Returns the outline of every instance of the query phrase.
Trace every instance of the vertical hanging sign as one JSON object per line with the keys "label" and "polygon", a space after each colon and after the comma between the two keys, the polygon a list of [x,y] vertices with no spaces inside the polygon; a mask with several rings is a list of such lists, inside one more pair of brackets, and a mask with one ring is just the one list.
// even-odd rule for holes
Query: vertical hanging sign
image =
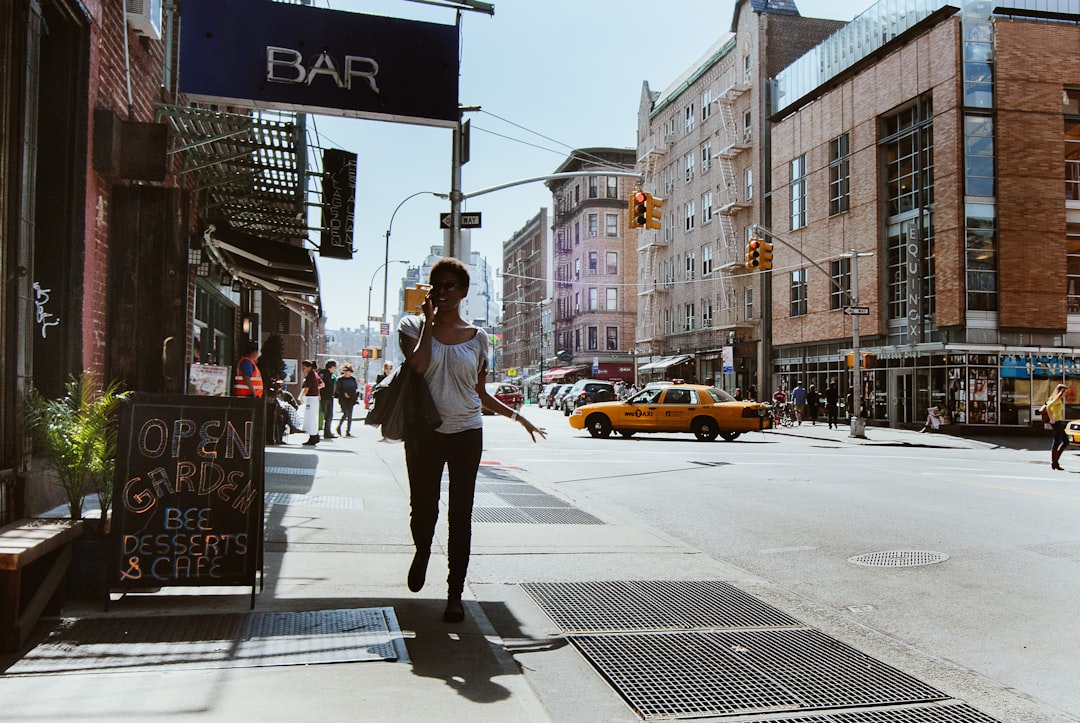
{"label": "vertical hanging sign", "polygon": [[324,257],[350,260],[353,255],[353,236],[355,193],[357,162],[357,155],[336,149],[326,149],[323,155],[323,197],[322,210],[320,256]]}
{"label": "vertical hanging sign", "polygon": [[908,338],[909,344],[914,345],[922,341],[921,336],[921,303],[922,299],[921,286],[922,275],[921,270],[921,248],[919,228],[917,222],[913,222],[908,225],[905,245],[906,257],[905,261],[906,269],[907,322]]}

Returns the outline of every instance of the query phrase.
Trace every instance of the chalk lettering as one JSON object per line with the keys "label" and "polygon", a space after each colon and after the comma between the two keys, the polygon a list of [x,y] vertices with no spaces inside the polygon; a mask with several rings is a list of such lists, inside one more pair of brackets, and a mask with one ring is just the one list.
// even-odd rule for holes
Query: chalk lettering
{"label": "chalk lettering", "polygon": [[61,320],[49,321],[55,315],[45,310],[45,305],[49,301],[51,293],[51,289],[42,288],[39,283],[35,281],[32,286],[35,294],[36,322],[41,326],[41,336],[44,340],[46,337],[47,328],[58,325]]}
{"label": "chalk lettering", "polygon": [[210,508],[195,508],[181,509],[173,507],[165,507],[163,525],[166,530],[174,529],[195,530],[193,529],[206,530],[212,529],[209,524]]}
{"label": "chalk lettering", "polygon": [[143,457],[156,458],[162,455],[166,448],[168,440],[168,427],[163,420],[154,418],[146,421],[140,430],[138,437],[138,444],[139,452]]}

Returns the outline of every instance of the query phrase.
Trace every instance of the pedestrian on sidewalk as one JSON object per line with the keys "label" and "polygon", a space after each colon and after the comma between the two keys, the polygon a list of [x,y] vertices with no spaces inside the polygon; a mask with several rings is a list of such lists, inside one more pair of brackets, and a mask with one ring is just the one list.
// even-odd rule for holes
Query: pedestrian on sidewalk
{"label": "pedestrian on sidewalk", "polygon": [[485,386],[490,363],[488,334],[462,318],[459,307],[469,290],[469,269],[455,258],[442,258],[433,265],[428,278],[431,288],[424,301],[421,315],[407,314],[398,327],[399,344],[412,371],[424,377],[443,422],[433,431],[421,431],[405,426],[405,455],[410,487],[411,516],[410,525],[416,552],[408,573],[408,588],[415,593],[423,588],[438,515],[441,480],[444,467],[449,471],[447,603],[442,618],[447,622],[461,622],[464,618],[462,595],[471,549],[471,518],[476,478],[483,446],[483,409],[521,423],[535,442],[537,434],[545,438],[547,433],[489,394]]}
{"label": "pedestrian on sidewalk", "polygon": [[315,363],[310,360],[303,360],[301,364],[301,371],[303,378],[301,389],[298,401],[304,407],[303,431],[310,436],[304,444],[312,447],[319,443],[319,422],[320,388],[323,383],[315,369]]}
{"label": "pedestrian on sidewalk", "polygon": [[1065,418],[1065,395],[1068,389],[1067,384],[1061,383],[1056,386],[1055,391],[1046,401],[1044,407],[1049,416],[1049,424],[1053,432],[1053,437],[1051,449],[1051,467],[1055,470],[1061,470],[1065,469],[1059,464],[1059,459],[1069,444],[1065,431],[1066,427]]}
{"label": "pedestrian on sidewalk", "polygon": [[826,407],[826,413],[829,429],[838,428],[838,404],[839,402],[837,381],[830,381],[825,393]]}
{"label": "pedestrian on sidewalk", "polygon": [[807,391],[803,384],[802,380],[798,380],[795,387],[793,388],[791,396],[795,411],[796,419],[799,426],[801,426],[806,410],[807,400]]}
{"label": "pedestrian on sidewalk", "polygon": [[320,416],[322,420],[324,438],[333,439],[336,435],[331,430],[333,419],[333,410],[337,378],[336,374],[337,364],[333,359],[327,361],[325,367],[318,373],[323,384],[320,390]]}
{"label": "pedestrian on sidewalk", "polygon": [[816,425],[816,421],[819,413],[819,407],[821,400],[820,395],[815,385],[811,384],[807,390],[806,412],[813,425]]}
{"label": "pedestrian on sidewalk", "polygon": [[336,430],[337,435],[341,436],[343,423],[347,423],[345,436],[351,437],[351,427],[353,419],[353,410],[358,401],[359,387],[357,380],[353,375],[354,370],[352,364],[346,362],[341,369],[342,376],[338,378],[336,383],[335,394],[342,412],[341,418],[338,422]]}

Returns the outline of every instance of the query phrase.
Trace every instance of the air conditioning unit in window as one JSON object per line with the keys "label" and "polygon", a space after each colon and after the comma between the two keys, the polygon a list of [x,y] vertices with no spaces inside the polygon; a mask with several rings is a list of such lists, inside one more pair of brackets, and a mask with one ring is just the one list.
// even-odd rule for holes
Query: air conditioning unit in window
{"label": "air conditioning unit in window", "polygon": [[138,35],[156,40],[161,40],[162,18],[162,0],[124,0],[125,4],[126,18],[127,23]]}

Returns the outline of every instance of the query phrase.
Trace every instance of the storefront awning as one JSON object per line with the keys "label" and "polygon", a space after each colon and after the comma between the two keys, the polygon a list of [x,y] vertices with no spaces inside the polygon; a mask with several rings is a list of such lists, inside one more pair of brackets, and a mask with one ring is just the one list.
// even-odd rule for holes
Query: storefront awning
{"label": "storefront awning", "polygon": [[211,226],[204,235],[207,250],[234,278],[270,294],[292,311],[314,320],[320,316],[319,279],[312,252],[299,246],[250,235],[233,229]]}
{"label": "storefront awning", "polygon": [[583,366],[574,366],[557,368],[544,373],[543,378],[544,383],[558,382],[568,375],[588,369],[590,367]]}
{"label": "storefront awning", "polygon": [[639,372],[662,371],[670,367],[683,363],[692,359],[691,355],[676,355],[664,357],[644,365],[639,368]]}

